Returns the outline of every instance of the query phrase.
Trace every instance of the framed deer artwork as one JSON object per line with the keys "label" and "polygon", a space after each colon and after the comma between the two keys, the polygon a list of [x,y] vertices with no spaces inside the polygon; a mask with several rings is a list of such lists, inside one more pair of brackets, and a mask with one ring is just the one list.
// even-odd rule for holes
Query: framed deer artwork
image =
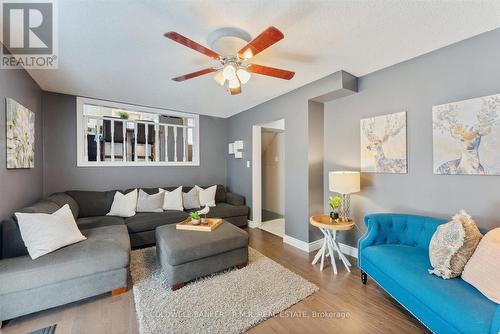
{"label": "framed deer artwork", "polygon": [[435,174],[454,175],[500,175],[500,94],[434,106],[432,109],[433,113],[433,162]]}
{"label": "framed deer artwork", "polygon": [[361,172],[387,173],[407,173],[407,155],[406,120],[406,112],[401,112],[370,118],[360,119],[361,146]]}

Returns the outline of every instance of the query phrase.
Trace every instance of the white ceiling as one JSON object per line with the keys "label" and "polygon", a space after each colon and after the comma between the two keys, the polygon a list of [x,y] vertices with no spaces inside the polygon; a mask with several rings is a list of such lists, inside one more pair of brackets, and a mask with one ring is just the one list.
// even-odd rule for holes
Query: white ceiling
{"label": "white ceiling", "polygon": [[[204,1],[117,1],[59,0],[59,70],[30,71],[31,75],[44,90],[224,117],[228,117],[339,70],[343,69],[355,75],[360,76],[493,29],[500,26],[500,1],[450,1],[379,0],[351,1],[292,1],[286,0]],[[254,58],[254,63],[296,71],[296,75],[290,82],[256,75],[243,87],[243,94],[231,96],[208,75],[179,83],[173,82],[171,78],[213,65],[213,61],[209,58],[163,37],[165,31],[176,31],[204,45],[210,32],[220,27],[235,26],[247,31],[254,37],[270,25],[274,25],[284,33],[284,39]]]}

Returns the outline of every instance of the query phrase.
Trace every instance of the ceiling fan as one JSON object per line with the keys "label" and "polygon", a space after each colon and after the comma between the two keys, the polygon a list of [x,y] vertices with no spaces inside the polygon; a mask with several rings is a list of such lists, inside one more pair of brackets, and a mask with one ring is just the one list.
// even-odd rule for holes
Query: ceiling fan
{"label": "ceiling fan", "polygon": [[[222,55],[195,42],[184,36],[176,32],[169,32],[163,35],[176,42],[188,47],[220,62],[220,65],[207,68],[191,73],[174,78],[172,80],[180,82],[213,72],[217,72],[213,79],[222,86],[226,86],[231,95],[235,95],[241,93],[241,86],[249,81],[252,73],[288,80],[292,79],[295,73],[286,70],[248,63],[251,58],[269,47],[284,38],[283,33],[276,28],[271,26],[255,38],[249,42],[234,55]],[[232,33],[233,35],[230,34],[226,36],[244,39],[241,35]],[[248,37],[245,42],[249,41]]]}

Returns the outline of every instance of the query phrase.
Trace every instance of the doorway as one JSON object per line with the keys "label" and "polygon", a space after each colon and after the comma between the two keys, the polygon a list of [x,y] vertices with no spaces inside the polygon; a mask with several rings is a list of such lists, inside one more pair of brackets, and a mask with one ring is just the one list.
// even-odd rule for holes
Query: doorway
{"label": "doorway", "polygon": [[254,126],[253,137],[253,158],[254,162],[253,167],[253,219],[256,227],[283,238],[285,230],[285,130],[284,119]]}

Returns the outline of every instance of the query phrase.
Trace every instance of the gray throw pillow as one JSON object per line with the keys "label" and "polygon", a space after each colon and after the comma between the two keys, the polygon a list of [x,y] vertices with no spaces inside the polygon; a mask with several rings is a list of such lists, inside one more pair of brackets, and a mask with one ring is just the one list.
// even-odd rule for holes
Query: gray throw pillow
{"label": "gray throw pillow", "polygon": [[200,203],[198,191],[196,187],[193,187],[189,192],[185,193],[182,194],[183,198],[183,205],[184,209],[197,209],[201,207]]}
{"label": "gray throw pillow", "polygon": [[137,203],[137,207],[136,212],[163,212],[162,206],[163,206],[164,193],[160,192],[156,194],[149,195],[141,189],[139,192]]}

